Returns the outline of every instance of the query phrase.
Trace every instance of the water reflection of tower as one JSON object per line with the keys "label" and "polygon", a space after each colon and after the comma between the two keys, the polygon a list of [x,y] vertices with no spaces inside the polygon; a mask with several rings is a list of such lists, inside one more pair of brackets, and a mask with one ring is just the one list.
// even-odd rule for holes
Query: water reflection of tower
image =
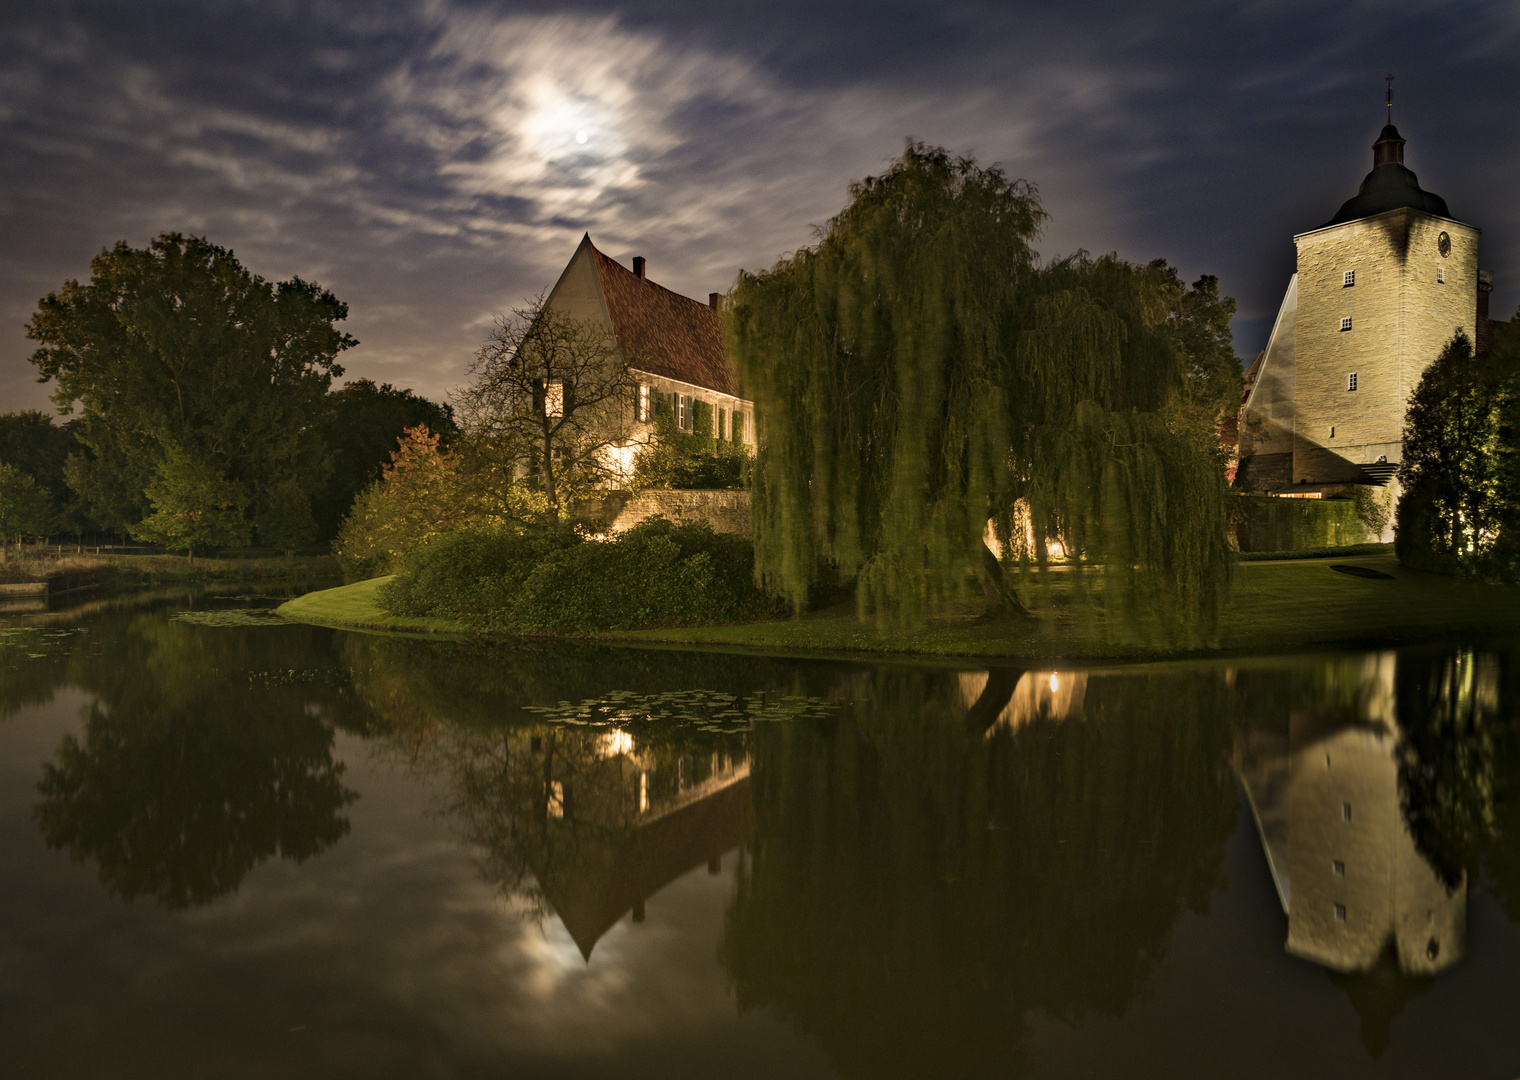
{"label": "water reflection of tower", "polygon": [[1344,974],[1371,971],[1390,950],[1403,974],[1430,976],[1445,970],[1465,955],[1466,882],[1449,891],[1415,845],[1400,807],[1397,752],[1400,733],[1394,715],[1394,653],[1368,657],[1354,673],[1355,691],[1349,703],[1340,707],[1291,709],[1286,716],[1255,721],[1241,739],[1241,776],[1288,923],[1287,951]]}

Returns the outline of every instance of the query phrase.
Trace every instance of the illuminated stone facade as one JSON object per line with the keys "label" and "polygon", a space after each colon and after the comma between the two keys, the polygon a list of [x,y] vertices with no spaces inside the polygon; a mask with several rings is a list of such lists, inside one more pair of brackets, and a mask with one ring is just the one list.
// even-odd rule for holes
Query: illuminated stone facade
{"label": "illuminated stone facade", "polygon": [[[1248,389],[1239,420],[1239,460],[1235,487],[1250,493],[1318,498],[1345,495],[1356,484],[1395,487],[1407,401],[1421,376],[1458,330],[1477,343],[1486,338],[1486,276],[1480,286],[1477,228],[1453,219],[1443,199],[1420,188],[1416,176],[1402,164],[1404,141],[1390,124],[1374,146],[1374,165],[1357,194],[1324,226],[1296,235],[1297,263],[1267,346],[1247,375]],[[1391,523],[1380,539],[1391,540]]]}
{"label": "illuminated stone facade", "polygon": [[1408,207],[1295,236],[1297,248],[1296,364],[1292,482],[1300,484],[1359,481],[1365,464],[1398,462],[1407,401],[1423,373],[1458,330],[1475,340],[1479,229]]}

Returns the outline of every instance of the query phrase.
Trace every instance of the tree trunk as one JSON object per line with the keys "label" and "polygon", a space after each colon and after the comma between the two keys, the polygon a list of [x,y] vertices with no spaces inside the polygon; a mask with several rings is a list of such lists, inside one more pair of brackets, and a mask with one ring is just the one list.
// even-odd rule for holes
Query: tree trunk
{"label": "tree trunk", "polygon": [[982,545],[981,563],[977,570],[977,576],[983,588],[986,601],[985,619],[1033,620],[1034,616],[1022,605],[1014,591],[1008,584],[999,561],[984,541]]}
{"label": "tree trunk", "polygon": [[553,442],[552,438],[546,429],[544,440],[544,448],[543,469],[545,492],[549,507],[550,524],[556,527],[560,524],[560,510],[552,456]]}
{"label": "tree trunk", "polygon": [[1023,674],[1023,669],[995,668],[989,671],[988,680],[977,700],[969,707],[965,720],[966,730],[975,735],[983,734],[991,729],[1011,699]]}

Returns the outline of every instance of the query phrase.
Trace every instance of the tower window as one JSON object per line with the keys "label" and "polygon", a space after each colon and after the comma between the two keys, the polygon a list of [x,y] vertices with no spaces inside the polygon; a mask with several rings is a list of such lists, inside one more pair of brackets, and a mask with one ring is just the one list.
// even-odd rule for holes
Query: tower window
{"label": "tower window", "polygon": [[1345,865],[1344,861],[1338,860],[1333,860],[1333,869],[1336,876],[1341,877],[1345,877]]}
{"label": "tower window", "polygon": [[1335,428],[1333,425],[1328,428],[1328,437],[1333,439],[1335,436]]}
{"label": "tower window", "polygon": [[1349,823],[1352,819],[1352,804],[1349,802],[1343,802],[1342,807],[1342,811],[1343,821],[1344,821]]}
{"label": "tower window", "polygon": [[1436,274],[1436,284],[1445,284],[1445,276],[1444,267],[1437,267]]}
{"label": "tower window", "polygon": [[1343,272],[1343,287],[1348,288],[1355,286],[1355,270],[1348,270]]}
{"label": "tower window", "polygon": [[1349,316],[1343,316],[1340,321],[1340,331],[1348,331],[1352,329],[1352,318]]}
{"label": "tower window", "polygon": [[1334,904],[1335,921],[1343,923],[1346,922],[1347,914],[1346,906],[1342,904]]}
{"label": "tower window", "polygon": [[1356,391],[1358,387],[1358,379],[1356,371],[1348,374],[1347,381],[1347,391],[1352,392]]}

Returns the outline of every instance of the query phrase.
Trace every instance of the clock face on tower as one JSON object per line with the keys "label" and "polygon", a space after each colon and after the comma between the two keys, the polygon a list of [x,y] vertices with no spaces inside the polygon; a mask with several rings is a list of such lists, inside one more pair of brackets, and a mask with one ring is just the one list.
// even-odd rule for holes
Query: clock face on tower
{"label": "clock face on tower", "polygon": [[1438,247],[1441,257],[1449,256],[1451,248],[1451,240],[1449,234],[1443,231],[1439,234],[1438,241]]}

